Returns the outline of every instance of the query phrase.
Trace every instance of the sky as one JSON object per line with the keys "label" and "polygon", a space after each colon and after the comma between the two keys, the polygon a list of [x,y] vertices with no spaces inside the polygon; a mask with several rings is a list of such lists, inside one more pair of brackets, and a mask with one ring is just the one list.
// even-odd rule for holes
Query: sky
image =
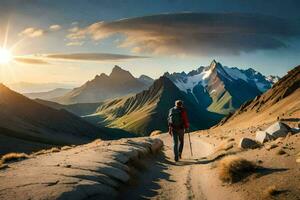
{"label": "sky", "polygon": [[135,76],[146,75],[157,78],[167,71],[172,72],[190,71],[201,66],[207,66],[214,59],[227,66],[243,68],[253,68],[266,75],[283,75],[288,71],[299,64],[300,52],[300,1],[294,0],[205,0],[74,0],[0,0],[0,47],[10,50],[13,56],[13,61],[5,64],[0,64],[0,82],[9,83],[15,82],[56,83],[79,85],[91,79],[98,74],[105,73],[109,74],[115,64],[131,72]]}

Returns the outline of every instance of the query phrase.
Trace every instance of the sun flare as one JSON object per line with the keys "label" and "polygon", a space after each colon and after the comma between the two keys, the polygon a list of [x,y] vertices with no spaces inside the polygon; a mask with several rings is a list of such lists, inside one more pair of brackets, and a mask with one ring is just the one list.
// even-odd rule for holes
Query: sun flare
{"label": "sun flare", "polygon": [[2,48],[0,48],[0,64],[8,64],[11,60],[12,62],[13,57],[11,53],[8,49]]}

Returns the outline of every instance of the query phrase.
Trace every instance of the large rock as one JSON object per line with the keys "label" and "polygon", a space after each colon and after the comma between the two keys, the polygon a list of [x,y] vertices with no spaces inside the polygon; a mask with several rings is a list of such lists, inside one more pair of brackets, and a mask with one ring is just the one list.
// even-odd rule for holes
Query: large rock
{"label": "large rock", "polygon": [[270,135],[265,131],[257,131],[256,134],[256,136],[255,140],[261,143],[263,143],[273,139],[271,135]]}
{"label": "large rock", "polygon": [[249,138],[241,138],[240,142],[239,143],[239,148],[246,149],[252,149],[256,148],[260,146],[257,141],[253,140]]}
{"label": "large rock", "polygon": [[273,124],[265,130],[266,132],[274,138],[277,139],[275,138],[281,137],[285,137],[288,133],[290,129],[290,127],[286,124],[281,122],[277,122]]}

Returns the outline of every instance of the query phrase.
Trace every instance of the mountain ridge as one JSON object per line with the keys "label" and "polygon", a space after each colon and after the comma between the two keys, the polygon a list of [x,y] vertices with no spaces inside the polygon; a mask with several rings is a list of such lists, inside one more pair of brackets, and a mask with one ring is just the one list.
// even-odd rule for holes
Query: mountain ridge
{"label": "mountain ridge", "polygon": [[75,88],[71,91],[63,96],[51,100],[63,104],[86,103],[95,103],[118,97],[136,93],[141,91],[147,88],[147,85],[140,81],[136,78],[128,71],[124,70],[120,67],[116,65],[112,70],[112,72],[108,75],[101,73],[100,75],[96,75],[95,78],[87,82],[81,86],[77,88]]}
{"label": "mountain ridge", "polygon": [[[244,70],[234,67],[232,68],[225,66],[215,60],[213,60],[208,67],[202,66],[187,73],[183,72],[170,74],[169,72],[164,75],[171,79],[176,86],[182,91],[193,96],[197,101],[197,97],[204,95],[206,100],[207,108],[210,111],[222,114],[227,114],[234,111],[236,109],[244,102],[260,94],[267,89],[271,87],[272,83],[265,76],[251,68]],[[200,91],[204,89],[204,93]],[[242,93],[239,95],[239,90]]]}

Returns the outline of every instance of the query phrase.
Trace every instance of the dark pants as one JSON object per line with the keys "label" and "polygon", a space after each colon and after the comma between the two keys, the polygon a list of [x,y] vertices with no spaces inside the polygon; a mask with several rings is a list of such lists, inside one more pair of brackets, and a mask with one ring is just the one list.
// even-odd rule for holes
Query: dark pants
{"label": "dark pants", "polygon": [[[184,143],[184,130],[182,129],[177,130],[173,129],[172,131],[173,137],[173,141],[174,147],[173,145],[175,160],[178,160],[178,156],[182,154]],[[178,144],[178,140],[179,142],[179,147]]]}

